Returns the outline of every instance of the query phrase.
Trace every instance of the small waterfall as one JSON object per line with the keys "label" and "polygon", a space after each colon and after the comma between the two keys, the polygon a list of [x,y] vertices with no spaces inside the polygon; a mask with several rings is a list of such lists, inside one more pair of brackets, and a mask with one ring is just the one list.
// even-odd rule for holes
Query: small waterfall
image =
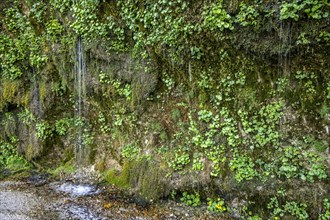
{"label": "small waterfall", "polygon": [[278,61],[279,71],[280,75],[286,76],[290,74],[290,67],[291,59],[290,61],[291,55],[291,47],[292,31],[291,24],[290,22],[284,23],[282,22],[284,21],[280,21],[279,25],[278,36],[279,47],[278,48]]}
{"label": "small waterfall", "polygon": [[83,164],[83,163],[87,161],[88,151],[84,140],[85,126],[87,109],[86,106],[86,67],[84,54],[83,49],[82,38],[78,36],[77,45],[76,57],[75,74],[75,89],[74,87],[75,93],[75,121],[77,129],[76,138],[76,160],[79,166]]}
{"label": "small waterfall", "polygon": [[[38,119],[42,119],[43,117],[43,111],[41,102],[40,97],[40,93],[39,78],[36,73],[35,75],[35,71],[33,68],[33,74],[31,82],[31,96],[30,107],[29,109],[33,116]],[[38,154],[42,152],[42,146],[41,141],[37,136],[37,128],[35,123],[34,122],[33,127],[28,127],[24,128],[24,125],[22,129],[24,132],[22,133],[27,133],[28,135],[28,143],[29,141],[31,155],[29,155],[29,157],[33,157],[38,155]],[[21,148],[25,148],[25,145],[24,147]]]}

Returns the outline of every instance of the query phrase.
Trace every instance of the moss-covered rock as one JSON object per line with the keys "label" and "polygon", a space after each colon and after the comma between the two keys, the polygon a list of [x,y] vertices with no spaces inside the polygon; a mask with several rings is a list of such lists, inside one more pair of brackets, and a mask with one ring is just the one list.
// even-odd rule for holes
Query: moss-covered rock
{"label": "moss-covered rock", "polygon": [[130,188],[136,195],[148,200],[151,201],[157,200],[161,198],[167,197],[169,194],[169,181],[166,177],[166,171],[159,167],[157,163],[147,158],[139,158],[138,160],[132,161],[125,161],[121,172],[114,170],[109,170],[105,172],[105,177],[107,181],[121,188],[128,189]]}

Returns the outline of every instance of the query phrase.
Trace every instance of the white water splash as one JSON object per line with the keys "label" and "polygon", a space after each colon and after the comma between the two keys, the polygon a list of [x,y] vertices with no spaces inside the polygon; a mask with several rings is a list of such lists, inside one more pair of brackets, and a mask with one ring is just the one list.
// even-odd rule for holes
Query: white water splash
{"label": "white water splash", "polygon": [[73,197],[87,196],[92,195],[98,194],[100,191],[94,186],[93,185],[81,184],[67,183],[67,182],[55,188],[57,191],[62,192],[69,194]]}

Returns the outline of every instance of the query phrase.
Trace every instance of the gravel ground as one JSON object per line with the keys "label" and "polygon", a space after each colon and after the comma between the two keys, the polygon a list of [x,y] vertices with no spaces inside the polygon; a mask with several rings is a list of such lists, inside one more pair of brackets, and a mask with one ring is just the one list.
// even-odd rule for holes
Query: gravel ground
{"label": "gravel ground", "polygon": [[[31,193],[12,190],[11,187],[15,187],[19,188],[23,183],[16,182],[12,182],[6,181],[8,182],[0,182],[0,220],[30,220],[35,219],[37,210],[40,214],[42,211],[44,202],[42,198],[39,198],[35,195]],[[40,219],[42,219],[40,215]]]}
{"label": "gravel ground", "polygon": [[98,189],[91,185],[81,184],[77,184],[70,182],[51,182],[39,184],[39,182],[32,184],[28,182],[0,181],[0,220],[90,220],[102,220],[115,219],[140,220],[167,219],[171,220],[184,219],[194,220],[205,219],[230,219],[223,216],[215,215],[211,215],[205,209],[197,209],[190,207],[183,206],[172,201],[144,206],[141,202],[135,203],[129,198],[120,196],[117,190],[103,187]]}

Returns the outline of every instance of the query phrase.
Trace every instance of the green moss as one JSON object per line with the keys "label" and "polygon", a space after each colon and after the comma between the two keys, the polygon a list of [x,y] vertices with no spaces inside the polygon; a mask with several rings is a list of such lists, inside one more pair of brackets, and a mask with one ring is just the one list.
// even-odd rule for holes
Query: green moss
{"label": "green moss", "polygon": [[168,140],[168,136],[166,132],[167,131],[161,131],[159,135],[161,141],[164,142]]}
{"label": "green moss", "polygon": [[169,190],[166,184],[165,174],[165,170],[159,167],[159,165],[155,162],[150,160],[146,158],[141,158],[134,161],[125,161],[122,172],[120,173],[114,170],[109,170],[104,173],[104,177],[108,182],[117,186],[124,189],[130,188],[136,190],[137,194],[145,199],[152,200],[158,199],[168,195]]}
{"label": "green moss", "polygon": [[19,103],[26,108],[28,108],[31,101],[31,96],[30,92],[27,92],[23,95],[22,95],[20,100]]}
{"label": "green moss", "polygon": [[33,159],[35,155],[34,148],[32,144],[28,144],[25,149],[25,153],[26,157],[28,160],[32,160]]}
{"label": "green moss", "polygon": [[17,94],[19,89],[20,83],[20,81],[18,81],[6,80],[2,82],[1,89],[3,100],[3,101],[8,102],[13,102],[16,97]]}
{"label": "green moss", "polygon": [[121,173],[119,173],[119,171],[111,169],[104,172],[103,175],[104,179],[110,183],[120,188],[125,189],[129,187],[129,171],[130,167],[129,163],[124,163],[123,169]]}
{"label": "green moss", "polygon": [[4,133],[4,135],[8,137],[12,137],[16,136],[16,134],[17,124],[13,114],[11,113],[5,113],[5,115],[4,119],[3,119],[1,124],[3,127],[2,133],[3,131]]}
{"label": "green moss", "polygon": [[37,139],[36,135],[36,131],[34,126],[31,126],[25,129],[28,129],[24,131],[29,132],[29,137],[26,143],[25,144],[24,149],[26,158],[29,160],[35,159],[36,157],[40,156],[44,149],[44,145]]}
{"label": "green moss", "polygon": [[325,140],[323,141],[319,141],[315,140],[313,144],[313,145],[315,149],[316,150],[321,153],[325,152],[326,148],[327,149],[329,145]]}
{"label": "green moss", "polygon": [[[28,166],[26,169],[17,171],[12,174],[9,176],[7,177],[11,180],[23,180],[29,177],[30,175],[31,177],[30,169]],[[1,180],[1,175],[0,178]]]}
{"label": "green moss", "polygon": [[140,174],[139,179],[140,191],[140,195],[144,198],[150,200],[159,199],[165,197],[169,194],[168,183],[166,183],[165,172],[165,170],[162,170],[155,162],[151,161],[142,161],[140,162],[145,163],[146,170],[140,170],[142,171]]}
{"label": "green moss", "polygon": [[47,95],[47,90],[46,83],[42,81],[39,85],[40,96],[40,100],[43,102],[45,99]]}
{"label": "green moss", "polygon": [[65,148],[64,153],[64,162],[66,162],[72,160],[74,157],[74,150],[71,148]]}
{"label": "green moss", "polygon": [[178,122],[181,118],[181,113],[180,109],[176,108],[174,108],[171,112],[171,117],[173,121],[177,121]]}
{"label": "green moss", "polygon": [[64,164],[60,166],[53,170],[50,170],[49,173],[50,173],[54,176],[56,177],[60,177],[64,175],[70,174],[76,171],[75,167],[72,165],[72,161],[69,161]]}
{"label": "green moss", "polygon": [[151,124],[150,127],[153,132],[158,132],[158,133],[162,131],[164,129],[161,123],[157,122],[155,122]]}

